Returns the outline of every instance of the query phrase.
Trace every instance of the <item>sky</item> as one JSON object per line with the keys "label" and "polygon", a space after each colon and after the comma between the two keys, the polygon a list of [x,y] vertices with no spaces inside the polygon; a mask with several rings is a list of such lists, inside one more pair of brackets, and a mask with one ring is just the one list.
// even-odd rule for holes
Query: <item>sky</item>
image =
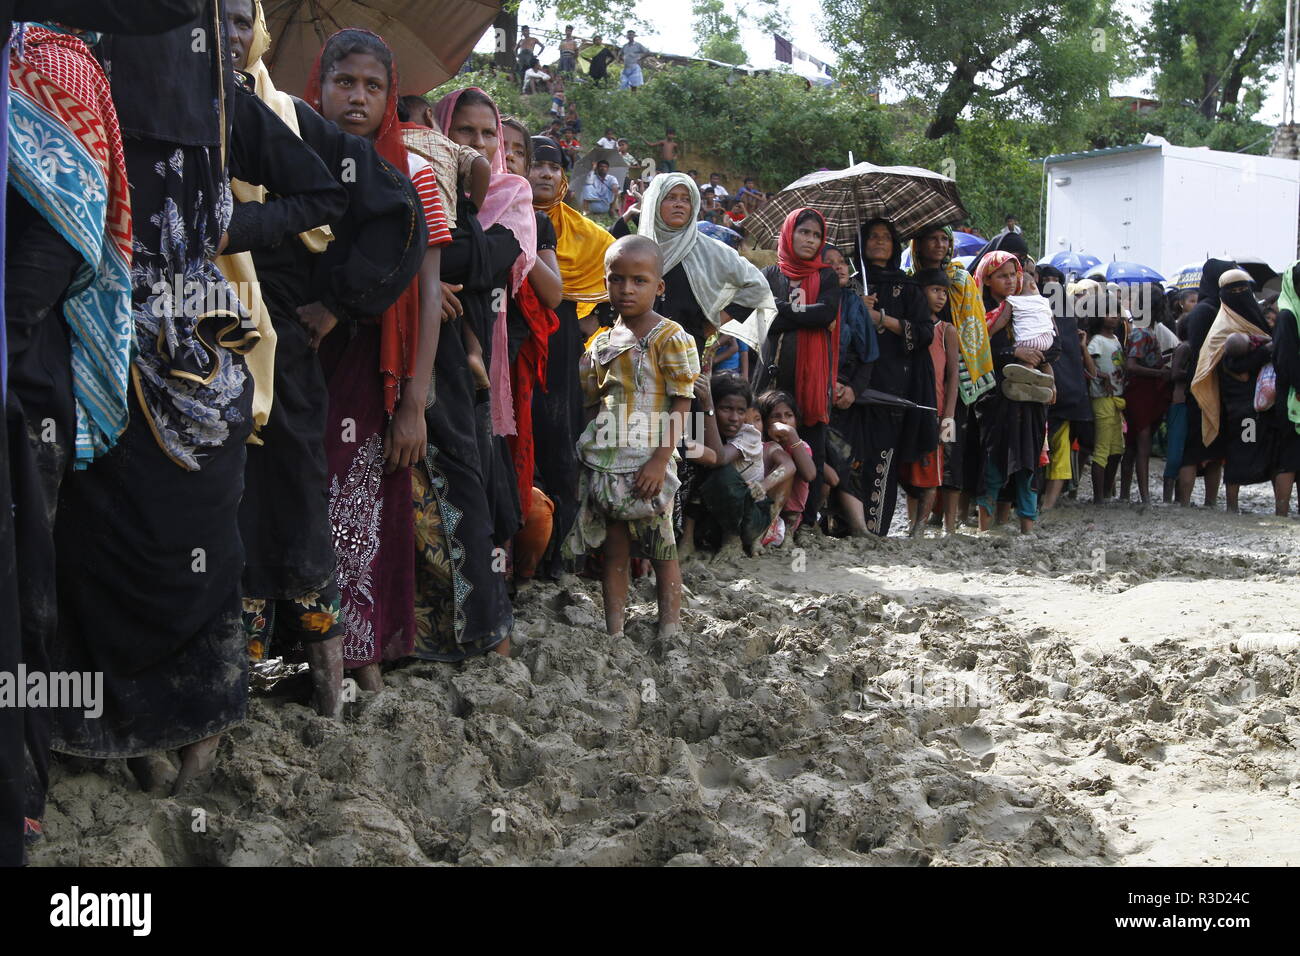
{"label": "sky", "polygon": [[[639,15],[650,26],[637,29],[638,39],[653,51],[692,56],[697,51],[690,0],[654,0],[639,4]],[[820,39],[817,21],[820,16],[820,3],[789,4],[786,11],[791,23],[788,39],[798,48],[827,63],[835,63],[836,53]],[[759,68],[777,67],[772,37],[747,24],[742,26],[742,42],[748,55],[749,65]],[[1278,75],[1268,90],[1258,120],[1268,124],[1279,123],[1282,100],[1281,69],[1275,71]],[[563,25],[553,17],[540,17],[535,0],[524,0],[520,13],[520,23],[561,32]],[[1142,75],[1113,88],[1112,95],[1147,95],[1151,80],[1151,75]],[[1131,17],[1140,22],[1145,21],[1149,8],[1147,0],[1120,0],[1119,6]],[[796,59],[790,68],[803,75],[814,76],[819,72],[809,62]],[[739,5],[735,0],[727,0],[727,6],[734,13]],[[492,49],[489,38],[479,48],[486,51]],[[885,99],[892,99],[886,84]],[[543,57],[549,59],[552,48]],[[580,35],[585,31],[578,25]]]}

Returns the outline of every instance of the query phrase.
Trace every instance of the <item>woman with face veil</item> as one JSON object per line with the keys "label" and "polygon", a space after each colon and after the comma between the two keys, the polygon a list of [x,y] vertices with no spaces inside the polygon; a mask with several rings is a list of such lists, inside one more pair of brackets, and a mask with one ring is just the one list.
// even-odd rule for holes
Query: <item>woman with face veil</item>
{"label": "woman with face veil", "polygon": [[1229,513],[1237,511],[1239,486],[1268,480],[1271,476],[1277,431],[1264,425],[1254,407],[1256,384],[1261,369],[1272,357],[1271,332],[1252,289],[1249,275],[1240,269],[1229,269],[1219,276],[1219,310],[1202,346],[1191,388],[1200,410],[1202,444],[1208,449],[1221,442],[1226,458],[1223,474]]}

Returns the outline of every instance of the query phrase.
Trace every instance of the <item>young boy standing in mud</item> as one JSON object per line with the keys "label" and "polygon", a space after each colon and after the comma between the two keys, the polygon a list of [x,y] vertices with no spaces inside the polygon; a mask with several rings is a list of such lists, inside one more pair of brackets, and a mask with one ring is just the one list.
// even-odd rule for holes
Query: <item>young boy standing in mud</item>
{"label": "young boy standing in mud", "polygon": [[582,468],[579,483],[580,512],[564,548],[572,558],[599,549],[603,554],[602,589],[608,634],[623,634],[631,557],[651,559],[656,573],[660,637],[680,631],[681,577],[672,521],[672,502],[679,485],[674,458],[701,365],[693,337],[675,322],[654,312],[654,302],[664,291],[662,255],[658,244],[643,236],[625,236],[609,247],[604,260],[609,298],[617,317],[613,327],[600,330],[590,341],[579,365],[587,424],[577,443]]}

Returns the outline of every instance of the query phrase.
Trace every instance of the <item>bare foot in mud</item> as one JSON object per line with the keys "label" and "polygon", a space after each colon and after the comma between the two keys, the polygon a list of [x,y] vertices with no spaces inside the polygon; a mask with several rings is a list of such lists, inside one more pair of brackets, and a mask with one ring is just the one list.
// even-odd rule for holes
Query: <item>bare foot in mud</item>
{"label": "bare foot in mud", "polygon": [[216,757],[221,737],[217,734],[181,748],[181,767],[172,791],[173,796],[181,796],[196,789],[211,773],[215,765]]}
{"label": "bare foot in mud", "polygon": [[657,635],[660,640],[671,640],[683,634],[683,629],[679,620],[659,625]]}
{"label": "bare foot in mud", "polygon": [[712,561],[716,563],[740,558],[744,556],[739,537],[735,535],[729,535],[723,539],[720,546],[713,556]]}
{"label": "bare foot in mud", "polygon": [[139,757],[129,758],[126,763],[143,792],[157,795],[170,792],[174,786],[178,775],[177,769],[164,754],[152,754]]}
{"label": "bare foot in mud", "polygon": [[313,704],[318,714],[331,719],[339,719],[342,712],[343,658],[341,636],[306,645],[306,654],[313,686]]}
{"label": "bare foot in mud", "polygon": [[352,676],[360,689],[370,692],[378,692],[383,690],[384,684],[379,663],[365,665],[352,671]]}

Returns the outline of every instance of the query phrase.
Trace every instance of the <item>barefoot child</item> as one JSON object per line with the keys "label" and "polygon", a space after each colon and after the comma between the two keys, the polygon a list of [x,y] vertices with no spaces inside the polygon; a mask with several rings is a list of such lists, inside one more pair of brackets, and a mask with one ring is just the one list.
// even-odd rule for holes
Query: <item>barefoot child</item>
{"label": "barefoot child", "polygon": [[809,483],[817,475],[811,447],[799,438],[794,398],[787,393],[770,389],[758,397],[755,404],[760,415],[763,433],[767,440],[764,445],[765,476],[772,476],[779,471],[785,476],[781,483],[772,487],[770,494],[776,513],[762,543],[766,546],[778,546],[797,531],[806,507]]}
{"label": "barefoot child", "polygon": [[704,445],[688,441],[688,452],[706,472],[698,487],[698,501],[687,505],[688,515],[694,518],[703,539],[722,553],[734,552],[737,538],[747,553],[754,555],[761,551],[760,540],[772,521],[771,491],[791,477],[787,466],[779,466],[770,473],[765,473],[762,436],[757,427],[745,420],[752,412],[752,395],[748,382],[733,373],[719,372],[712,376],[709,391],[697,390],[705,423]]}
{"label": "barefoot child", "polygon": [[948,298],[949,278],[943,269],[920,270],[915,277],[925,296],[935,324],[935,333],[930,345],[930,353],[934,369],[940,445],[915,462],[905,462],[900,467],[900,482],[907,490],[911,537],[921,536],[939,489],[943,485],[943,507],[946,534],[955,533],[959,480],[950,475],[951,481],[945,483],[945,446],[956,440],[954,420],[958,390],[959,366],[959,343],[955,326],[949,321]]}
{"label": "barefoot child", "polygon": [[622,635],[632,556],[653,561],[658,595],[660,636],[668,636],[680,630],[681,578],[672,524],[672,499],[679,485],[674,458],[700,366],[693,337],[679,325],[653,311],[655,299],[664,292],[660,246],[645,237],[627,235],[610,246],[605,257],[606,283],[617,318],[613,327],[601,330],[591,339],[579,366],[588,423],[577,444],[582,467],[579,482],[580,513],[565,545],[566,556],[575,557],[600,548],[603,554],[602,588],[608,634]]}
{"label": "barefoot child", "polygon": [[1124,350],[1116,335],[1120,319],[1119,303],[1114,295],[1104,293],[1097,296],[1100,314],[1090,320],[1092,334],[1087,348],[1097,375],[1089,384],[1095,423],[1095,441],[1091,467],[1095,504],[1100,505],[1106,500],[1125,448],[1122,428],[1124,403]]}

